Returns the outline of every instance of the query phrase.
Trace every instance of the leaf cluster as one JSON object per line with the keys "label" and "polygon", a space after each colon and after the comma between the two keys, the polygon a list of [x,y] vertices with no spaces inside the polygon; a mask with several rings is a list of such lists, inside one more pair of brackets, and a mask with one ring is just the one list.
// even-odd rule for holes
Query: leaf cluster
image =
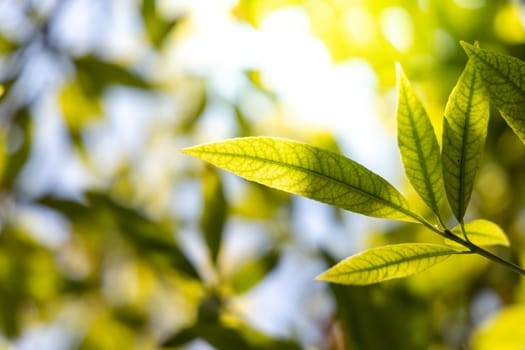
{"label": "leaf cluster", "polygon": [[[432,223],[411,208],[404,196],[382,177],[354,161],[339,154],[296,141],[266,137],[247,137],[206,144],[184,149],[184,153],[194,156],[249,180],[280,190],[309,198],[347,210],[370,216],[419,223],[443,237],[443,244],[407,243],[373,248],[343,260],[319,276],[318,280],[347,284],[368,284],[411,275],[424,270],[454,255],[476,253],[522,274],[525,270],[481,247],[493,245],[510,245],[505,234],[498,225],[487,220],[464,221],[480,162],[487,133],[490,101],[499,109],[503,117],[519,137],[525,142],[525,124],[522,111],[525,106],[525,63],[515,58],[482,49],[477,46],[461,43],[470,58],[448,99],[443,122],[442,148],[440,148],[433,126],[423,104],[403,72],[401,65],[397,65],[397,118],[398,144],[406,175],[415,190],[435,215],[436,222]],[[453,228],[447,227],[447,211],[443,209],[445,197],[458,224]]]}

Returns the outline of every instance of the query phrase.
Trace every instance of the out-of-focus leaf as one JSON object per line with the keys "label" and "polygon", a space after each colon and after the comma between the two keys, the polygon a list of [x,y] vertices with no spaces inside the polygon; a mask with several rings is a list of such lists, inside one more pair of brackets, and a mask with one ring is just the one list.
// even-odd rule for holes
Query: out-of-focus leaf
{"label": "out-of-focus leaf", "polygon": [[62,281],[56,269],[54,257],[52,253],[38,244],[24,231],[8,223],[4,223],[0,237],[0,301],[0,332],[9,337],[16,337],[26,326],[24,317],[24,310],[29,305],[33,306],[33,314],[44,313],[46,304],[57,297]]}
{"label": "out-of-focus leaf", "polygon": [[457,221],[462,222],[472,191],[475,175],[479,167],[486,136],[489,116],[489,105],[485,97],[480,75],[476,71],[473,63],[469,61],[450,96],[446,108],[443,129],[443,149],[442,153],[443,173],[447,198]]}
{"label": "out-of-focus leaf", "polygon": [[260,258],[250,261],[242,266],[230,279],[230,284],[234,293],[241,294],[246,292],[256,285],[263,279],[277,266],[280,259],[280,255],[278,251],[272,250]]}
{"label": "out-of-focus leaf", "polygon": [[179,347],[192,340],[199,338],[204,340],[214,347],[219,350],[241,349],[252,350],[291,350],[300,349],[298,345],[291,341],[277,339],[273,339],[263,334],[248,327],[238,320],[225,317],[220,317],[220,310],[222,303],[221,298],[213,294],[208,296],[204,297],[199,306],[199,316],[197,322],[193,325],[179,331],[163,342],[162,347]]}
{"label": "out-of-focus leaf", "polygon": [[199,81],[199,82],[192,84],[193,85],[188,94],[189,95],[188,99],[194,102],[190,105],[186,99],[185,104],[190,106],[184,112],[180,123],[177,128],[180,133],[188,133],[194,130],[195,126],[199,120],[207,106],[207,95],[206,86],[204,82]]}
{"label": "out-of-focus leaf", "polygon": [[[14,123],[7,128],[7,132],[3,136],[4,146],[2,158],[4,157],[3,164],[0,168],[0,189],[12,189],[13,185],[16,180],[18,175],[23,168],[27,161],[31,151],[32,133],[32,122],[31,117],[26,109],[22,109],[17,114],[14,120]],[[11,147],[15,147],[15,149],[8,149]]]}
{"label": "out-of-focus leaf", "polygon": [[473,350],[512,349],[523,349],[525,346],[525,332],[523,332],[523,326],[525,323],[525,305],[514,305],[505,308],[482,324],[474,333],[471,341]]}
{"label": "out-of-focus leaf", "polygon": [[161,48],[167,36],[172,30],[178,22],[178,19],[166,21],[162,18],[158,13],[155,0],[142,0],[142,5],[141,10],[142,16],[147,34],[150,41],[156,48]]}
{"label": "out-of-focus leaf", "polygon": [[444,191],[440,150],[433,127],[422,103],[417,96],[399,64],[397,66],[398,91],[397,114],[398,136],[398,144],[407,176],[416,191],[430,208],[439,216],[439,207],[444,197]]}
{"label": "out-of-focus leaf", "polygon": [[355,162],[338,154],[299,142],[269,137],[245,137],[183,149],[184,153],[199,158],[242,177],[282,191],[303,196],[365,215],[407,221],[416,221],[417,215],[411,211],[406,200],[394,187],[381,177]]}
{"label": "out-of-focus leaf", "polygon": [[63,117],[71,137],[75,142],[79,144],[81,139],[81,130],[86,123],[102,115],[102,107],[100,101],[100,96],[96,94],[91,94],[86,91],[84,86],[78,81],[72,81],[65,85],[62,89],[59,95],[59,103],[62,111]]}
{"label": "out-of-focus leaf", "polygon": [[242,194],[239,194],[239,198],[238,203],[233,203],[231,210],[235,214],[239,215],[245,218],[254,219],[271,219],[281,207],[290,201],[290,194],[280,191],[255,183],[250,183]]}
{"label": "out-of-focus leaf", "polygon": [[194,278],[199,278],[198,274],[192,264],[180,249],[175,240],[173,232],[169,229],[158,223],[153,222],[135,210],[119,204],[107,196],[96,193],[88,193],[86,196],[92,207],[99,208],[106,208],[112,214],[119,225],[124,235],[133,243],[139,252],[156,254],[155,253],[161,254],[168,260],[172,267]]}
{"label": "out-of-focus leaf", "polygon": [[90,56],[86,56],[75,60],[74,62],[77,72],[77,76],[80,83],[90,94],[99,94],[107,87],[111,85],[123,85],[136,88],[147,89],[151,87],[149,83],[137,74],[122,66],[113,63],[101,61],[101,60]]}
{"label": "out-of-focus leaf", "polygon": [[103,194],[90,192],[85,195],[89,203],[85,205],[77,202],[60,200],[55,198],[42,198],[40,203],[61,212],[73,221],[82,220],[91,220],[94,225],[98,225],[101,232],[105,229],[109,229],[101,218],[109,215],[116,224],[122,237],[133,247],[139,255],[147,256],[150,262],[156,262],[155,258],[159,256],[176,270],[190,277],[199,279],[198,273],[179,247],[171,230],[159,223],[152,221],[134,209],[123,206],[107,196]]}
{"label": "out-of-focus leaf", "polygon": [[246,117],[238,106],[234,107],[236,122],[237,120],[238,135],[241,136],[250,136],[251,134],[251,127]]}
{"label": "out-of-focus leaf", "polygon": [[15,49],[17,45],[6,37],[5,35],[0,34],[0,54],[3,54],[11,52]]}
{"label": "out-of-focus leaf", "polygon": [[517,58],[486,50],[469,44],[464,42],[460,42],[483,79],[484,85],[490,96],[490,100],[499,110],[504,119],[525,144],[525,115],[523,111],[525,108],[525,63]]}
{"label": "out-of-focus leaf", "polygon": [[197,323],[191,327],[183,329],[167,340],[162,344],[163,348],[179,347],[192,340],[199,338],[204,340],[218,350],[230,350],[234,349],[253,350],[297,350],[301,349],[297,344],[291,341],[272,339],[267,336],[246,327],[236,327],[219,323]]}
{"label": "out-of-focus leaf", "polygon": [[[470,241],[476,245],[485,246],[495,245],[510,246],[510,243],[504,231],[496,224],[490,221],[482,219],[478,219],[464,224],[465,231]],[[459,237],[463,237],[463,235],[460,224],[451,230],[452,233]],[[446,239],[445,243],[450,246],[462,249],[466,249],[463,246],[451,240]]]}
{"label": "out-of-focus leaf", "polygon": [[335,283],[360,285],[375,283],[391,279],[409,276],[425,270],[438,263],[443,261],[452,255],[458,253],[458,250],[442,245],[422,243],[405,243],[372,248],[352,256],[340,262],[317,277],[317,280]]}
{"label": "out-of-focus leaf", "polygon": [[201,220],[201,228],[204,234],[205,239],[212,261],[216,263],[222,240],[222,234],[227,212],[227,205],[222,186],[221,179],[217,171],[210,167],[206,167],[203,176],[203,193],[204,205]]}
{"label": "out-of-focus leaf", "polygon": [[126,325],[114,317],[115,315],[107,310],[97,310],[98,312],[93,315],[93,320],[83,337],[78,345],[78,350],[89,350],[93,349],[108,350],[131,349],[153,349],[155,345],[144,343],[142,347],[138,346],[139,341],[137,335],[139,331]]}

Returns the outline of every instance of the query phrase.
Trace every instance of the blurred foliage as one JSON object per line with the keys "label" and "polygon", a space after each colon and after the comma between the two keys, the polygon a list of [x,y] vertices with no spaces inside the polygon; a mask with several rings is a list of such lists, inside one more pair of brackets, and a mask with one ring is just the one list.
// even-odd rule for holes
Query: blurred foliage
{"label": "blurred foliage", "polygon": [[[283,306],[296,302],[287,289],[303,269],[279,280],[293,254],[303,254],[316,264],[333,265],[340,256],[307,243],[293,225],[297,207],[289,195],[232,179],[229,175],[188,160],[178,153],[179,148],[217,137],[268,134],[300,139],[331,150],[339,150],[338,141],[328,132],[304,123],[290,124],[282,96],[267,83],[265,67],[250,62],[237,69],[242,91],[231,97],[234,83],[220,85],[222,73],[233,70],[222,54],[238,45],[233,37],[226,48],[213,41],[199,41],[206,25],[217,31],[225,24],[258,32],[275,16],[290,11],[306,18],[307,32],[324,46],[333,65],[357,58],[366,61],[377,74],[377,108],[389,128],[393,119],[394,61],[401,62],[424,99],[434,123],[441,119],[446,99],[467,59],[458,42],[478,40],[481,46],[525,59],[524,7],[520,1],[444,0],[350,0],[240,0],[222,13],[221,2],[162,1],[141,0],[121,9],[123,2],[98,0],[91,2],[56,0],[43,2],[5,0],[0,5],[0,348],[35,349],[109,349],[207,348],[203,342],[216,349],[515,349],[525,346],[521,325],[524,319],[525,283],[516,275],[477,258],[461,257],[412,278],[368,287],[320,286],[328,305],[311,296],[299,306],[296,324],[275,333],[261,327],[266,313],[255,314],[246,301],[279,282],[270,299],[284,299]],[[512,250],[499,249],[497,253],[522,262],[525,256],[525,149],[494,109],[490,121],[487,145],[472,201],[473,209],[467,216],[487,218],[499,224],[510,236]],[[383,227],[366,236],[366,244],[378,245],[403,241],[433,240],[430,235],[408,224]],[[178,54],[192,50],[199,52],[198,45],[208,45],[199,57],[185,58],[193,64],[216,58],[221,63],[214,68],[186,69]],[[342,224],[349,231],[353,218],[332,210],[333,226],[326,227],[326,236]],[[234,253],[232,239],[255,239],[260,230],[265,238]],[[318,288],[312,273],[309,284],[299,287],[305,294]],[[303,71],[301,85],[314,84]],[[315,324],[302,330],[297,324]],[[288,52],[278,52],[284,60]]]}

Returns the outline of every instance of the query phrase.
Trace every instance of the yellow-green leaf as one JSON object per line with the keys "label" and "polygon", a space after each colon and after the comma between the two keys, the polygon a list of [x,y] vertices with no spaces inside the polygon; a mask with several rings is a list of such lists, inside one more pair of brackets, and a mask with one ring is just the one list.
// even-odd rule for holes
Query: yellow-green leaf
{"label": "yellow-green leaf", "polygon": [[444,197],[444,191],[440,150],[433,127],[423,105],[415,93],[410,83],[404,74],[401,65],[397,65],[398,92],[397,111],[398,143],[404,167],[408,178],[416,191],[433,211],[438,215],[440,203]]}
{"label": "yellow-green leaf", "polygon": [[415,222],[418,215],[410,211],[407,201],[394,187],[381,177],[355,162],[338,154],[299,142],[276,138],[264,137],[245,137],[191,147],[182,151],[188,154],[194,156],[249,180],[280,190],[303,196],[365,215]]}
{"label": "yellow-green leaf", "polygon": [[489,105],[484,93],[483,85],[479,74],[476,70],[473,63],[469,61],[452,92],[449,98],[446,108],[443,128],[442,157],[444,182],[447,197],[452,210],[458,221],[462,222],[471,194],[475,175],[478,169],[486,136],[489,116]]}
{"label": "yellow-green leaf", "polygon": [[522,330],[525,323],[525,305],[521,304],[515,304],[504,308],[494,315],[490,317],[485,321],[474,331],[470,348],[474,350],[491,350],[495,349],[510,350],[514,350],[524,349],[525,345],[525,332]]}
{"label": "yellow-green leaf", "polygon": [[[504,231],[496,224],[490,221],[482,219],[478,219],[464,224],[464,228],[468,238],[473,243],[480,246],[499,245],[510,247],[510,243]],[[458,225],[451,230],[452,233],[459,237],[463,238],[463,234],[460,226]],[[446,239],[445,242],[449,246],[461,248],[461,245],[451,240]]]}
{"label": "yellow-green leaf", "polygon": [[349,284],[362,285],[375,283],[396,278],[406,277],[425,270],[438,263],[443,261],[452,255],[460,252],[457,250],[443,245],[420,243],[404,243],[373,248],[352,256],[340,262],[317,277],[317,280],[343,284]]}
{"label": "yellow-green leaf", "polygon": [[461,43],[469,57],[473,61],[483,80],[486,89],[490,96],[490,100],[498,109],[508,124],[525,144],[525,111],[525,63],[519,59],[487,50],[463,42]]}

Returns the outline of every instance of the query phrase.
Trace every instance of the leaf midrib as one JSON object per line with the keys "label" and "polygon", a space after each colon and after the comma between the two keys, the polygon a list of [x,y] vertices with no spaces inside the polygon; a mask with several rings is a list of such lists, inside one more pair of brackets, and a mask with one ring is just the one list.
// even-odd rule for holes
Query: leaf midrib
{"label": "leaf midrib", "polygon": [[405,99],[410,122],[411,122],[412,135],[417,145],[416,150],[418,157],[419,161],[419,165],[421,166],[423,174],[425,186],[430,198],[433,209],[438,209],[437,201],[434,195],[434,191],[430,182],[429,173],[426,164],[424,155],[422,153],[421,140],[419,136],[416,131],[415,122],[413,117],[414,113],[408,102],[408,90],[406,87],[403,89],[404,97]]}
{"label": "leaf midrib", "polygon": [[506,75],[490,62],[484,58],[481,54],[480,55],[481,51],[480,49],[472,48],[472,52],[474,56],[488,66],[507,82],[522,93],[523,94],[525,94],[525,90],[520,86],[508,77]]}
{"label": "leaf midrib", "polygon": [[[464,207],[465,203],[464,199],[465,181],[465,177],[464,175],[466,171],[465,169],[466,167],[465,160],[466,148],[468,133],[468,128],[470,125],[470,111],[472,106],[473,92],[473,87],[475,84],[476,77],[476,73],[474,70],[472,78],[469,82],[471,83],[469,86],[469,91],[465,123],[463,128],[463,132],[461,154],[460,172],[459,181],[459,199],[460,216],[464,215],[465,208]],[[459,219],[461,223],[463,221],[462,217],[457,219]]]}
{"label": "leaf midrib", "polygon": [[425,259],[433,257],[438,257],[446,255],[455,255],[460,253],[453,250],[447,251],[436,253],[425,253],[427,254],[412,257],[392,263],[386,263],[378,264],[368,267],[357,269],[350,272],[343,272],[331,274],[328,276],[332,277],[336,277],[340,276],[353,274],[358,273],[368,272],[379,269],[383,268],[387,268],[394,265],[417,260]]}
{"label": "leaf midrib", "polygon": [[[200,151],[198,152],[216,155],[243,158],[247,158],[253,160],[257,160],[274,164],[302,171],[319,177],[324,178],[344,186],[352,189],[360,193],[373,198],[373,199],[386,205],[414,219],[418,220],[418,216],[414,213],[409,210],[399,206],[380,197],[374,194],[337,179],[324,174],[317,171],[300,166],[290,164],[279,161],[268,159],[250,155],[239,155],[234,153],[222,152]],[[374,175],[379,177],[379,175],[375,174]]]}

